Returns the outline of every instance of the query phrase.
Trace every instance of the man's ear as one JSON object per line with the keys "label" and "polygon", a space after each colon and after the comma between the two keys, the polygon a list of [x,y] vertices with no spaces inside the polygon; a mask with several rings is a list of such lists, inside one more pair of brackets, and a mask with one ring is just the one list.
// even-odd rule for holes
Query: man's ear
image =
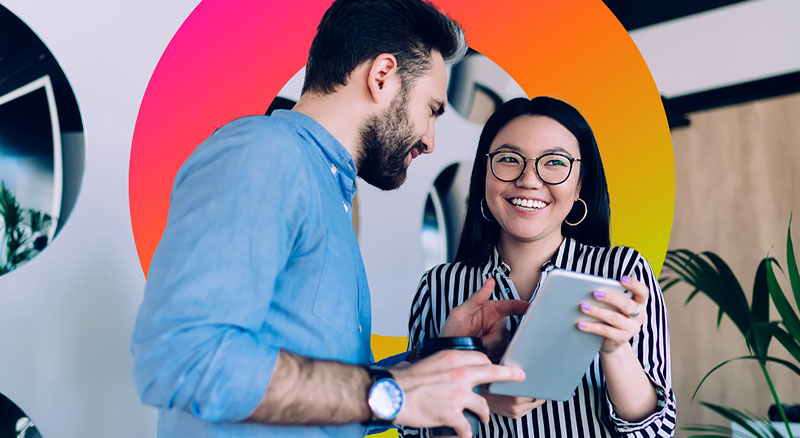
{"label": "man's ear", "polygon": [[377,56],[372,62],[369,67],[367,77],[367,89],[374,103],[390,102],[400,89],[401,85],[397,67],[397,61],[394,55],[386,53]]}

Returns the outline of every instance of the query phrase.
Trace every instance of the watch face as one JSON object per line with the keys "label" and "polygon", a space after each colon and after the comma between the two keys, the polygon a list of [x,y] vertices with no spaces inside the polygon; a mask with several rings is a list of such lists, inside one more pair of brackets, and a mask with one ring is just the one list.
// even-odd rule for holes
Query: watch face
{"label": "watch face", "polygon": [[385,420],[393,420],[399,412],[403,403],[404,395],[401,388],[394,380],[388,379],[380,379],[372,386],[369,397],[369,404],[376,417]]}

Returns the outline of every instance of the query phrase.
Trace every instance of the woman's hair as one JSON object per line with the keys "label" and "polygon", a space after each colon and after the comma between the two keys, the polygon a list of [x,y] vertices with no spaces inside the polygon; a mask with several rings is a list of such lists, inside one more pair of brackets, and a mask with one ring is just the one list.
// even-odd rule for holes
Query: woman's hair
{"label": "woman's hair", "polygon": [[[470,181],[465,219],[455,260],[471,266],[481,266],[488,261],[499,238],[500,228],[496,222],[489,222],[482,217],[481,207],[485,194],[488,159],[486,155],[497,133],[512,120],[520,116],[546,116],[558,122],[573,134],[578,141],[581,157],[580,166],[581,188],[579,196],[586,202],[588,211],[585,219],[577,226],[562,225],[562,235],[573,238],[582,243],[597,246],[610,246],[610,204],[606,179],[600,155],[593,132],[583,116],[572,106],[562,101],[549,97],[536,97],[532,99],[517,98],[504,103],[488,120],[482,131],[477,148]],[[573,224],[583,216],[583,204],[577,202],[568,216]],[[491,215],[487,208],[486,214]]]}

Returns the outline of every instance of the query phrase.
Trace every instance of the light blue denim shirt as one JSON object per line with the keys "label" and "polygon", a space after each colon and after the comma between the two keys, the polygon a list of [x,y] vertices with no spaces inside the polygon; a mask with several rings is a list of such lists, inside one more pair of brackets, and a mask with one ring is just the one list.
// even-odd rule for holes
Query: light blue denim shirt
{"label": "light blue denim shirt", "polygon": [[359,437],[367,430],[360,424],[325,427],[266,426],[238,422],[248,417],[266,393],[280,348],[309,357],[363,364],[373,361],[370,348],[371,310],[369,291],[361,255],[351,221],[356,171],[351,155],[329,132],[308,116],[292,111],[276,111],[272,116],[245,117],[223,126],[196,148],[178,172],[173,185],[167,225],[149,268],[149,275],[132,340],[135,384],[143,401],[159,408],[158,432],[160,437]]}

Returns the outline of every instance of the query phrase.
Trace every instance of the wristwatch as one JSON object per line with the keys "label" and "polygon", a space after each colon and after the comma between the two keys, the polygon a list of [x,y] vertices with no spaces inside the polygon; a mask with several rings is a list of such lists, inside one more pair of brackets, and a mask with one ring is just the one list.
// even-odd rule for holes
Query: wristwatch
{"label": "wristwatch", "polygon": [[367,401],[372,413],[372,417],[366,425],[385,426],[392,425],[394,420],[400,411],[404,402],[405,396],[403,391],[399,384],[395,381],[391,372],[385,368],[377,366],[367,366],[366,368],[372,380],[372,384],[369,391]]}

